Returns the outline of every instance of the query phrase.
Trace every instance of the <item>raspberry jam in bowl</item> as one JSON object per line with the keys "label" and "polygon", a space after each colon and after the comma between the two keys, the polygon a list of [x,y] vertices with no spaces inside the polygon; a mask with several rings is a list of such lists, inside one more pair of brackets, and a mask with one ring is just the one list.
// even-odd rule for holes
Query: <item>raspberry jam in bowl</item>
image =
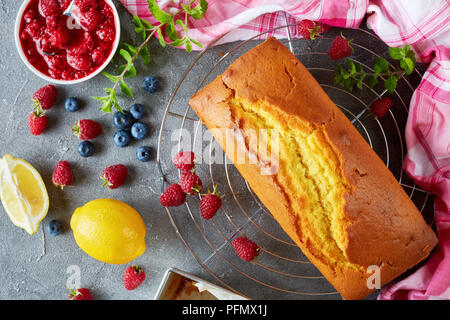
{"label": "raspberry jam in bowl", "polygon": [[23,61],[36,75],[50,82],[58,84],[73,84],[85,81],[100,73],[109,63],[113,57],[118,47],[120,38],[120,23],[118,14],[112,0],[76,0],[70,17],[62,15],[72,0],[25,0],[20,9],[17,17],[15,29],[16,45]]}

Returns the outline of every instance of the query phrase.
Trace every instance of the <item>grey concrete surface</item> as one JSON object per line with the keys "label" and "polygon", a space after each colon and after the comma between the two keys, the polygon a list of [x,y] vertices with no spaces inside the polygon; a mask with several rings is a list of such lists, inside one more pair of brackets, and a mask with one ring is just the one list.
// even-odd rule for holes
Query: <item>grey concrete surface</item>
{"label": "grey concrete surface", "polygon": [[[112,117],[97,110],[99,104],[88,97],[102,94],[104,87],[110,86],[110,81],[100,75],[82,85],[58,86],[59,96],[56,106],[49,112],[49,126],[45,133],[37,138],[29,134],[26,118],[31,110],[31,98],[34,91],[46,83],[27,70],[16,51],[13,34],[15,17],[22,1],[0,0],[0,120],[0,156],[7,153],[28,160],[41,174],[48,189],[51,203],[49,212],[36,234],[31,236],[11,223],[4,210],[0,206],[0,299],[66,299],[67,293],[68,268],[73,265],[80,267],[82,286],[91,288],[95,299],[152,299],[166,270],[174,266],[216,283],[218,279],[254,299],[341,299],[338,295],[306,296],[273,289],[269,286],[280,286],[292,291],[330,292],[334,290],[324,279],[306,280],[297,277],[285,279],[277,260],[260,260],[269,267],[280,271],[266,275],[265,271],[235,260],[228,242],[221,238],[211,237],[208,244],[198,230],[200,226],[207,235],[215,233],[205,221],[193,226],[188,220],[188,212],[184,207],[174,211],[174,220],[184,238],[202,264],[198,262],[180,239],[164,209],[159,204],[161,181],[155,160],[144,164],[135,159],[135,150],[140,145],[150,145],[156,150],[159,130],[165,107],[181,76],[197,54],[171,48],[161,48],[155,40],[149,44],[153,62],[148,66],[138,65],[138,76],[128,81],[135,94],[135,101],[119,96],[124,107],[138,101],[146,106],[151,113],[145,121],[152,129],[148,138],[123,149],[117,148],[113,142]],[[129,292],[122,287],[122,276],[125,266],[104,264],[93,259],[77,247],[69,227],[70,217],[76,208],[91,200],[103,197],[112,197],[129,203],[142,214],[147,226],[147,251],[133,262],[142,266],[147,271],[147,280],[137,290]],[[77,154],[78,141],[71,133],[70,128],[78,118],[92,118],[102,123],[105,132],[95,140],[96,154],[87,160]],[[131,171],[125,186],[112,192],[102,188],[99,174],[106,166],[123,162]],[[72,163],[75,178],[74,185],[61,191],[51,184],[51,175],[55,164],[62,159]],[[122,41],[138,42],[130,16],[116,0],[122,23]],[[161,90],[152,95],[146,94],[139,85],[145,75],[154,75],[161,79]],[[246,223],[254,220],[268,230],[275,230],[281,239],[290,242],[273,221],[258,216],[258,208]],[[78,113],[68,113],[63,106],[65,97],[74,96],[83,99],[83,107]],[[50,236],[44,227],[52,219],[59,219],[65,225],[65,232],[57,237]],[[218,48],[200,62],[196,70],[199,75],[218,58],[225,48]],[[367,35],[354,33],[358,41],[372,45],[382,54],[386,54],[386,47],[380,47]],[[303,267],[308,275],[321,276],[312,265],[295,264],[288,271],[294,273]],[[229,193],[223,202],[231,216],[237,216],[239,210]],[[292,259],[296,259],[297,251],[268,243],[272,252],[282,252]],[[251,208],[258,206],[248,192],[235,194]],[[194,83],[199,84],[195,73],[186,84],[186,94],[192,94]],[[165,136],[170,138],[170,130],[179,126],[176,119],[170,119]],[[231,178],[236,180],[236,185],[245,186],[238,173],[231,169]],[[113,71],[122,61],[118,54],[107,70]],[[225,237],[236,234],[236,226],[232,225],[224,231]],[[166,153],[163,157],[162,169],[171,171]],[[400,127],[404,126],[407,114],[403,111],[399,117]],[[404,98],[407,106],[412,91],[405,88]],[[186,97],[181,92],[179,107],[186,107]],[[219,217],[215,225],[230,223],[225,218]],[[268,285],[249,280],[247,275],[253,276]],[[394,170],[400,170],[401,153]],[[209,174],[209,166],[201,169],[203,174]],[[302,50],[314,50],[315,46],[304,46]],[[222,171],[221,184],[227,185]],[[419,78],[411,80],[416,85]]]}

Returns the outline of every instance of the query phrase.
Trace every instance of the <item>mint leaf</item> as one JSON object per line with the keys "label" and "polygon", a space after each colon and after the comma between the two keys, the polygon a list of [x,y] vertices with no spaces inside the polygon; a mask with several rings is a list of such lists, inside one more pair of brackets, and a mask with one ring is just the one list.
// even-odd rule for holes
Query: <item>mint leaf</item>
{"label": "mint leaf", "polygon": [[393,94],[397,85],[397,78],[394,76],[390,76],[386,81],[385,79],[384,85],[387,90],[392,94]]}
{"label": "mint leaf", "polygon": [[402,48],[399,48],[389,47],[389,54],[392,59],[397,60],[401,60],[404,56],[404,52]]}
{"label": "mint leaf", "polygon": [[161,46],[164,47],[166,47],[166,43],[164,39],[164,37],[162,33],[161,28],[159,28],[157,29],[158,37],[159,41]]}
{"label": "mint leaf", "polygon": [[167,23],[171,21],[173,17],[162,10],[160,8],[156,2],[155,0],[147,0],[149,10],[155,19],[162,23]]}
{"label": "mint leaf", "polygon": [[112,82],[115,83],[119,78],[119,76],[115,76],[110,74],[105,71],[102,71],[102,74],[106,77]]}
{"label": "mint leaf", "polygon": [[351,59],[348,59],[346,62],[349,68],[348,71],[350,75],[354,75],[356,72],[356,67],[354,63]]}
{"label": "mint leaf", "polygon": [[379,57],[378,56],[375,60],[374,69],[374,71],[376,67],[377,68],[381,71],[378,73],[384,72],[388,72],[389,70],[389,65],[388,61],[383,58]]}
{"label": "mint leaf", "polygon": [[190,53],[192,50],[192,45],[189,38],[187,38],[186,43],[186,52]]}
{"label": "mint leaf", "polygon": [[177,32],[175,28],[175,24],[173,20],[172,20],[168,22],[165,28],[165,32],[168,38],[174,41],[180,38],[179,37]]}
{"label": "mint leaf", "polygon": [[374,86],[378,84],[378,79],[375,77],[371,75],[367,77],[367,79],[366,84],[371,88],[376,87]]}
{"label": "mint leaf", "polygon": [[143,47],[140,53],[140,55],[142,62],[144,65],[148,65],[150,62],[150,55],[149,50],[147,46],[146,46],[144,47]]}
{"label": "mint leaf", "polygon": [[188,39],[197,46],[197,47],[202,48],[203,46],[201,43],[191,38]]}
{"label": "mint leaf", "polygon": [[208,4],[206,0],[200,0],[196,7],[195,7],[191,9],[189,5],[182,4],[183,9],[185,10],[187,14],[193,17],[194,19],[199,20],[201,19],[207,10],[208,8]]}
{"label": "mint leaf", "polygon": [[400,61],[400,67],[404,70],[407,75],[409,75],[413,72],[415,64],[414,63],[410,58],[407,57]]}
{"label": "mint leaf", "polygon": [[123,93],[128,96],[128,97],[133,98],[133,94],[131,90],[128,85],[124,82],[123,77],[121,80],[120,86],[122,93]]}

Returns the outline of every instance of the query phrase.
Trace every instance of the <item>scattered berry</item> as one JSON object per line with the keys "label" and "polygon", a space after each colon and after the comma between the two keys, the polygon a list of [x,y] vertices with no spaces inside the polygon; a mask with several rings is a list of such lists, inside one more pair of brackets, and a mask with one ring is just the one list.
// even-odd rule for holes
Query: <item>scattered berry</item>
{"label": "scattered berry", "polygon": [[146,146],[142,146],[137,149],[136,154],[137,159],[142,162],[147,162],[151,160],[152,153],[152,149],[150,147]]}
{"label": "scattered berry", "polygon": [[50,235],[55,236],[59,236],[57,235],[61,234],[63,228],[61,222],[57,220],[51,220],[47,226],[48,231]]}
{"label": "scattered berry", "polygon": [[57,90],[55,86],[51,85],[48,85],[41,88],[35,92],[33,96],[33,100],[37,108],[38,107],[40,106],[43,110],[47,110],[51,108],[52,108],[55,103],[57,96]]}
{"label": "scattered berry", "polygon": [[69,97],[65,102],[65,109],[70,112],[74,112],[78,111],[80,107],[80,103],[79,99],[73,97]]}
{"label": "scattered berry", "polygon": [[143,81],[142,86],[145,91],[149,93],[153,93],[156,92],[159,87],[159,80],[156,78],[152,76],[146,76]]}
{"label": "scattered berry", "polygon": [[91,292],[90,293],[89,289],[84,288],[80,288],[75,290],[71,289],[70,288],[70,292],[69,297],[68,295],[69,300],[93,300]]}
{"label": "scattered berry", "polygon": [[185,202],[186,198],[186,193],[184,192],[179,184],[173,184],[168,187],[160,197],[160,202],[162,206],[169,207],[176,207],[181,205]]}
{"label": "scattered berry", "polygon": [[78,151],[81,156],[86,158],[92,156],[95,152],[95,147],[93,143],[89,141],[81,141],[78,147]]}
{"label": "scattered berry", "polygon": [[78,121],[72,129],[74,133],[79,139],[84,141],[93,139],[100,135],[102,131],[102,129],[101,125],[97,122],[92,120],[87,119],[83,119]]}
{"label": "scattered berry", "polygon": [[140,286],[145,279],[146,277],[145,271],[140,267],[135,265],[133,266],[129,266],[125,271],[123,279],[124,285],[124,287],[128,290],[133,290]]}
{"label": "scattered berry", "polygon": [[245,237],[238,237],[233,240],[232,244],[233,248],[239,257],[244,260],[248,262],[252,261],[259,253],[259,248],[254,242],[249,239]]}
{"label": "scattered berry", "polygon": [[222,201],[221,198],[216,190],[217,186],[215,186],[213,192],[208,194],[202,195],[200,203],[200,212],[202,217],[207,220],[211,219],[217,212],[222,205]]}
{"label": "scattered berry", "polygon": [[192,195],[194,195],[200,192],[202,188],[202,182],[200,178],[192,171],[188,171],[186,172],[182,172],[179,184],[185,193]]}
{"label": "scattered berry", "polygon": [[173,161],[174,165],[179,169],[183,171],[189,171],[193,169],[195,165],[194,163],[194,159],[195,155],[192,151],[183,151],[178,153],[175,157]]}
{"label": "scattered berry", "polygon": [[371,112],[378,118],[383,118],[390,109],[392,106],[393,102],[391,98],[389,97],[383,97],[374,101],[370,106]]}
{"label": "scattered berry", "polygon": [[344,36],[340,35],[334,39],[332,43],[329,51],[329,55],[332,60],[336,60],[347,57],[348,56],[352,53],[353,48],[349,45],[352,40],[347,40]]}
{"label": "scattered berry", "polygon": [[298,32],[303,38],[308,39],[315,39],[315,37],[319,36],[324,32],[328,31],[331,27],[325,24],[320,23],[305,19],[300,22],[297,27]]}
{"label": "scattered berry", "polygon": [[47,117],[44,113],[37,111],[30,113],[29,117],[28,118],[28,124],[32,135],[37,136],[43,133],[46,127],[48,122],[48,118]]}
{"label": "scattered berry", "polygon": [[114,142],[116,145],[117,146],[122,148],[128,146],[131,141],[131,136],[129,132],[124,130],[120,130],[116,132],[114,136]]}
{"label": "scattered berry", "polygon": [[137,120],[139,120],[143,118],[147,115],[147,111],[143,105],[141,104],[133,104],[130,108],[130,112],[133,118]]}
{"label": "scattered berry", "polygon": [[61,189],[64,189],[64,187],[72,185],[73,179],[72,171],[71,168],[70,164],[66,161],[62,161],[58,162],[52,176],[52,180],[53,184],[57,187],[61,187]]}
{"label": "scattered berry", "polygon": [[114,165],[107,168],[103,171],[101,177],[104,182],[102,186],[104,186],[103,187],[107,185],[110,189],[115,189],[121,186],[125,181],[128,174],[128,170],[127,167],[121,164],[117,164],[119,165]]}
{"label": "scattered berry", "polygon": [[132,115],[129,111],[123,110],[123,112],[119,111],[115,112],[113,116],[113,124],[117,129],[122,130],[126,130],[130,129],[134,122],[133,116]]}
{"label": "scattered berry", "polygon": [[141,140],[145,138],[148,132],[147,126],[144,124],[140,122],[137,122],[133,124],[131,128],[131,134],[133,138],[137,140]]}

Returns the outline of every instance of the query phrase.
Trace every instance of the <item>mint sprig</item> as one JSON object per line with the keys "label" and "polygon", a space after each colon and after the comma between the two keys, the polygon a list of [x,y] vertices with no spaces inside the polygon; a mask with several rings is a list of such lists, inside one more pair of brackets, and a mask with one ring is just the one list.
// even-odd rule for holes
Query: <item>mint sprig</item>
{"label": "mint sprig", "polygon": [[414,70],[416,60],[413,52],[408,45],[402,48],[389,48],[389,54],[392,59],[399,61],[399,67],[390,67],[389,63],[386,59],[379,57],[376,58],[373,65],[373,72],[365,72],[363,69],[361,64],[357,63],[350,59],[347,59],[344,65],[338,65],[334,79],[335,83],[352,92],[354,88],[362,89],[364,83],[371,88],[375,87],[383,76],[384,86],[391,94],[395,91],[399,79],[404,75],[410,75]]}
{"label": "mint sprig", "polygon": [[[201,19],[207,11],[208,5],[207,0],[199,0],[197,5],[193,6],[196,0],[192,0],[187,4],[182,4],[182,8],[173,14],[167,13],[160,8],[155,0],[147,0],[149,11],[160,24],[153,25],[145,20],[140,19],[137,15],[133,15],[133,21],[135,25],[135,32],[140,35],[143,42],[137,47],[127,43],[122,43],[120,53],[126,63],[119,66],[117,70],[117,76],[104,71],[101,73],[114,84],[112,88],[105,88],[106,96],[91,97],[95,100],[99,101],[102,105],[99,109],[106,113],[113,113],[115,109],[124,112],[117,100],[117,88],[119,87],[122,93],[129,98],[133,98],[133,93],[131,89],[125,82],[125,78],[129,78],[136,77],[137,71],[135,63],[139,57],[144,65],[150,64],[150,56],[148,44],[156,32],[158,34],[159,42],[162,47],[170,46],[175,47],[185,46],[187,52],[192,52],[193,44],[201,48],[202,44],[195,40],[189,37],[189,33],[187,21],[188,15],[197,20]],[[175,27],[176,24],[181,26],[184,31],[184,35],[181,39]],[[164,34],[172,41],[166,42]],[[184,21],[180,19],[184,13]]]}

